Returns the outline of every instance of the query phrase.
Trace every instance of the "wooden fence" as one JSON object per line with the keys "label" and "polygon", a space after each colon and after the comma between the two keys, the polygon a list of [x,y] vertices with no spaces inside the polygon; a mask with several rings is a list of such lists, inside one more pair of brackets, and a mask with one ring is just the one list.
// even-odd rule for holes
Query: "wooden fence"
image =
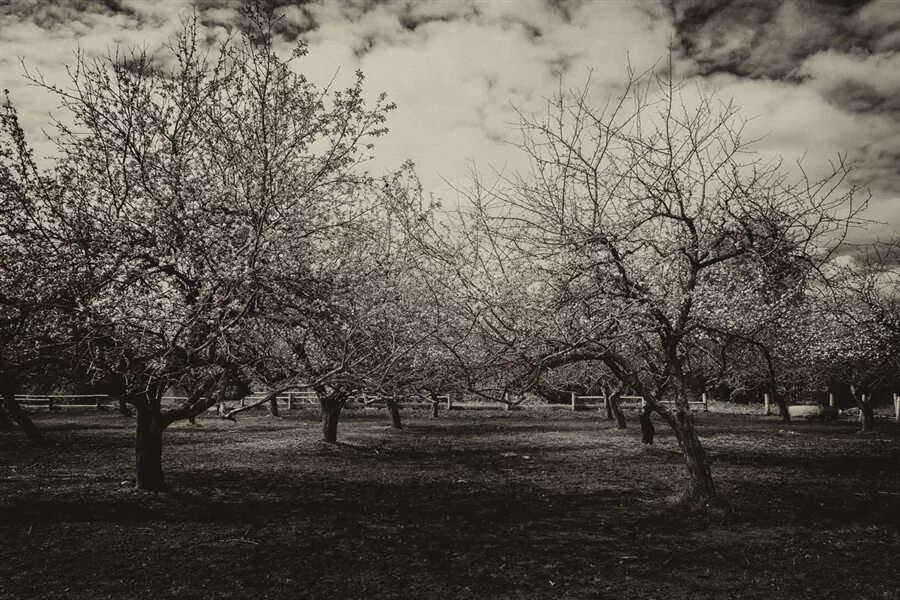
{"label": "wooden fence", "polygon": [[115,403],[113,399],[106,395],[64,395],[31,394],[27,395],[16,395],[15,399],[21,406],[29,408],[45,408],[49,410],[64,409],[76,409],[93,408],[97,410],[101,410],[105,407],[113,407]]}
{"label": "wooden fence", "polygon": [[[574,392],[570,392],[570,407],[572,411],[576,411],[580,409],[596,409],[598,410],[606,408],[606,398],[601,395],[597,396],[579,395]],[[627,409],[632,409],[639,408],[643,398],[642,396],[620,396],[619,401],[620,407]],[[688,402],[689,407],[702,407],[704,412],[709,412],[708,396],[703,392],[701,400]],[[675,401],[662,401],[663,404],[675,405]]]}
{"label": "wooden fence", "polygon": [[[99,394],[87,395],[30,394],[14,396],[22,408],[55,410],[64,409],[92,409],[99,410],[116,408],[116,400],[106,395]],[[580,395],[572,392],[570,404],[525,404],[520,407],[530,409],[567,408],[573,411],[606,408],[606,398],[602,396]],[[314,391],[305,390],[284,393],[276,397],[276,403],[288,410],[301,409],[311,407],[318,408],[318,397]],[[448,409],[470,410],[508,408],[509,404],[477,402],[453,402],[453,395],[442,395],[437,397],[440,403]],[[379,409],[385,407],[384,396],[359,394],[350,397],[347,404],[348,408],[365,409]],[[401,408],[424,409],[432,407],[432,402],[425,398],[418,400],[397,400],[393,397]],[[639,396],[620,396],[620,407],[627,409],[638,408],[643,398]],[[702,407],[703,412],[709,412],[708,396],[704,393],[701,400],[688,402],[691,407]],[[263,399],[265,394],[253,394],[240,400],[238,405],[243,406]],[[900,394],[893,393],[894,419],[900,422]],[[184,396],[164,396],[161,400],[172,405],[177,405],[188,399]],[[765,394],[763,411],[766,416],[771,413],[771,404],[769,394]],[[834,407],[834,397],[830,394],[829,404]],[[674,404],[671,400],[666,404]]]}

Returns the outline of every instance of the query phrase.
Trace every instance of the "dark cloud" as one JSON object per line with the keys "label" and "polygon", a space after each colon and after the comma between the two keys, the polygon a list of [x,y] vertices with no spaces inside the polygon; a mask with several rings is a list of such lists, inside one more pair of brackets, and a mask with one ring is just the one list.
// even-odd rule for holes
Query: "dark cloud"
{"label": "dark cloud", "polygon": [[0,17],[14,17],[20,20],[30,20],[43,29],[50,30],[71,26],[73,21],[79,21],[87,23],[96,16],[107,16],[124,15],[134,20],[136,26],[141,25],[143,21],[140,14],[118,0],[64,0],[53,2],[49,2],[45,0],[13,0],[0,4]]}
{"label": "dark cloud", "polygon": [[546,0],[547,3],[551,10],[560,16],[564,22],[568,23],[572,22],[572,15],[584,4],[583,0]]}
{"label": "dark cloud", "polygon": [[889,219],[897,219],[898,209],[893,204],[900,195],[900,2],[891,0],[667,0],[675,29],[676,51],[702,77],[724,72],[742,79],[771,80],[810,90],[857,121],[860,133],[854,138],[851,131],[843,141],[856,168],[850,180],[869,187],[874,194],[872,208]]}
{"label": "dark cloud", "polygon": [[900,121],[900,93],[894,93],[890,91],[877,89],[872,83],[851,78],[845,78],[834,83],[823,90],[822,95],[826,100],[848,111],[860,113],[876,113],[889,115]]}
{"label": "dark cloud", "polygon": [[297,11],[292,13],[290,18],[284,18],[279,21],[275,29],[276,34],[282,37],[288,42],[294,43],[301,39],[304,34],[314,30],[319,26],[313,14],[306,6],[303,5],[298,7]]}
{"label": "dark cloud", "polygon": [[409,31],[414,31],[424,25],[437,22],[440,23],[453,21],[454,17],[450,15],[443,15],[439,14],[433,15],[422,15],[415,12],[410,5],[407,5],[405,10],[402,11],[399,16],[399,21],[403,28]]}
{"label": "dark cloud", "polygon": [[826,50],[871,53],[900,49],[900,39],[897,35],[897,23],[891,23],[892,18],[878,20],[879,3],[865,0],[667,0],[675,26],[677,47],[684,56],[692,60],[700,74],[727,72],[743,77],[798,80],[800,76],[799,68],[805,58]]}

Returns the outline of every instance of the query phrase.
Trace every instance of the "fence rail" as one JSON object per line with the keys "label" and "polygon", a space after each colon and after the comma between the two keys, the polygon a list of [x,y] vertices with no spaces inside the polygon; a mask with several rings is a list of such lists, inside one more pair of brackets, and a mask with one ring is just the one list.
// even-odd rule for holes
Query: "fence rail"
{"label": "fence rail", "polygon": [[[597,409],[606,408],[606,397],[602,395],[579,395],[574,392],[570,392],[570,407],[574,412],[580,408],[588,409],[595,408]],[[638,407],[644,399],[642,396],[619,396],[619,403],[620,407],[629,409],[634,408],[635,403]],[[689,407],[702,407],[704,412],[709,412],[708,396],[703,392],[701,400],[693,401],[688,401]],[[674,405],[676,401],[668,400],[663,400],[661,404]],[[585,400],[600,400],[600,402],[581,402]]]}
{"label": "fence rail", "polygon": [[[105,407],[114,407],[118,400],[105,394],[64,395],[60,394],[25,394],[15,396],[16,401],[24,408],[44,408],[51,410],[70,408],[94,408],[99,410]],[[280,394],[274,398],[275,402],[289,410],[319,405],[318,396],[314,391],[299,391]],[[352,408],[370,408],[377,409],[385,407],[384,396],[359,394],[348,398],[348,406]],[[397,405],[404,408],[428,408],[432,406],[432,401],[424,399],[420,401],[410,400],[397,400]],[[246,396],[238,401],[239,406],[243,406],[266,399],[266,394],[259,393]],[[187,396],[178,396],[168,395],[161,398],[164,404],[177,405],[189,400]],[[440,403],[453,406],[450,396],[442,395],[436,397]]]}
{"label": "fence rail", "polygon": [[[15,396],[18,403],[26,408],[46,408],[50,410],[72,408],[93,408],[100,410],[106,407],[115,407],[116,399],[104,394],[28,394]],[[393,396],[359,394],[348,397],[348,408],[380,409],[386,407],[385,398],[394,400],[399,407],[415,409],[432,407],[433,403],[430,399],[403,400]],[[570,408],[574,410],[606,407],[606,400],[604,396],[580,396],[573,393],[571,404],[523,404],[518,407],[537,409],[550,408]],[[303,408],[307,406],[318,406],[318,395],[313,391],[299,391],[280,394],[274,398],[278,406],[290,410]],[[502,408],[512,406],[508,403],[474,402],[453,402],[453,395],[440,395],[436,397],[439,403],[449,409],[473,410]],[[632,408],[644,399],[640,396],[620,396],[620,404],[625,408]],[[243,406],[264,400],[265,394],[258,393],[246,396],[238,401],[239,406]],[[161,398],[164,403],[175,405],[183,403],[189,397],[168,395]],[[708,405],[705,400],[688,404],[704,406],[704,410],[708,410]]]}
{"label": "fence rail", "polygon": [[80,408],[93,408],[97,410],[101,409],[106,405],[113,406],[115,401],[107,395],[100,394],[86,395],[42,394],[37,395],[33,394],[28,394],[24,395],[16,395],[15,399],[22,407],[45,407],[49,410],[59,409]]}
{"label": "fence rail", "polygon": [[[23,408],[52,410],[65,409],[92,409],[99,410],[116,408],[117,400],[105,394],[27,394],[14,396],[16,400]],[[575,411],[582,409],[605,409],[607,399],[601,395],[579,395],[573,392],[569,404],[523,404],[518,407],[533,409],[569,409]],[[280,393],[275,399],[277,404],[289,410],[300,409],[309,406],[318,406],[318,396],[313,390]],[[448,409],[472,410],[509,408],[510,404],[477,402],[453,402],[453,395],[439,395],[437,401]],[[349,397],[348,408],[378,409],[386,407],[383,396],[359,394]],[[420,400],[397,400],[398,407],[414,409],[432,407],[432,402],[424,397]],[[640,396],[620,396],[620,406],[631,410],[644,399]],[[709,411],[708,397],[704,392],[701,400],[688,402],[690,407],[701,407],[705,413]],[[241,399],[238,405],[243,406],[264,399],[266,395],[257,393]],[[893,397],[894,419],[900,422],[900,394],[894,393]],[[179,404],[187,400],[187,396],[162,396],[163,401],[172,404]],[[764,394],[763,414],[771,414],[769,394]],[[828,404],[834,406],[833,394]],[[663,404],[675,404],[672,400]]]}
{"label": "fence rail", "polygon": [[[25,394],[15,396],[16,401],[24,408],[53,410],[76,409],[114,409],[117,403],[116,399],[104,394]],[[606,398],[601,395],[579,395],[572,392],[569,404],[521,404],[516,408],[541,409],[599,410],[606,408]],[[312,390],[282,393],[275,398],[276,404],[289,410],[318,406],[318,395]],[[510,407],[508,403],[472,402],[453,401],[453,395],[439,395],[437,401],[448,409],[475,410],[501,409]],[[380,409],[385,407],[384,396],[360,394],[349,397],[347,407],[354,409]],[[400,408],[424,409],[433,407],[431,400],[423,397],[419,400],[395,400]],[[644,398],[640,396],[620,396],[620,406],[627,409],[636,408]],[[691,408],[702,407],[703,412],[709,412],[708,398],[704,392],[701,400],[687,402]],[[265,394],[256,393],[239,400],[240,407],[265,399]],[[174,406],[188,400],[187,396],[170,396],[162,396],[162,401]],[[894,419],[900,422],[900,393],[893,395]],[[764,394],[763,414],[771,414],[771,402],[768,395]],[[674,404],[674,401],[663,401],[664,404]],[[828,404],[834,406],[833,396]]]}

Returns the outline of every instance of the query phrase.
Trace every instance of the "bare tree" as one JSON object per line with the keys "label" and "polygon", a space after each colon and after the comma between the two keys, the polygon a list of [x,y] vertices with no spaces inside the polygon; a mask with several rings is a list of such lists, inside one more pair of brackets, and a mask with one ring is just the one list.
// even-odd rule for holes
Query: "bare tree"
{"label": "bare tree", "polygon": [[[197,415],[218,402],[249,393],[253,357],[240,338],[270,293],[280,293],[279,282],[290,281],[314,298],[319,285],[315,265],[328,232],[367,208],[354,201],[356,188],[373,180],[359,168],[368,158],[368,146],[385,131],[382,125],[391,106],[382,98],[370,109],[363,100],[361,73],[346,91],[316,87],[275,54],[272,32],[279,18],[253,3],[245,9],[246,29],[207,53],[192,19],[168,46],[168,61],[155,60],[146,50],[116,50],[92,61],[79,54],[68,85],[49,84],[37,73],[28,72],[34,83],[54,93],[71,117],[71,125],[57,123],[60,159],[50,175],[62,191],[45,221],[85,273],[106,272],[90,298],[70,311],[78,323],[71,331],[72,358],[97,380],[116,378],[124,383],[124,397],[137,411],[136,446],[138,488],[163,489],[161,461],[162,433],[170,423]],[[199,386],[211,393],[192,396],[185,405],[167,408],[160,401],[166,388],[191,374],[207,381]],[[301,44],[294,54],[300,61],[307,51]]]}
{"label": "bare tree", "polygon": [[[737,108],[702,94],[686,95],[672,77],[630,76],[619,96],[597,105],[590,86],[560,92],[548,102],[547,116],[520,115],[521,149],[531,161],[531,171],[501,177],[497,186],[478,183],[467,193],[469,201],[495,239],[502,239],[507,255],[494,253],[502,264],[529,264],[530,286],[542,286],[554,305],[554,320],[567,311],[570,323],[581,323],[580,335],[548,336],[534,346],[532,363],[538,370],[569,361],[600,360],[631,389],[641,395],[672,429],[683,453],[689,477],[687,497],[703,504],[717,500],[711,471],[688,402],[700,394],[696,384],[702,374],[692,370],[692,353],[702,335],[703,302],[727,305],[729,297],[717,283],[736,261],[753,261],[768,269],[787,260],[814,270],[827,261],[859,207],[851,204],[857,190],[843,186],[849,168],[841,162],[824,178],[790,181],[778,164],[764,163],[750,152]],[[674,399],[674,409],[662,403],[663,397]]]}
{"label": "bare tree", "polygon": [[880,388],[891,388],[900,382],[900,240],[894,239],[863,247],[849,264],[833,267],[837,271],[836,284],[823,290],[814,330],[803,354],[819,382],[842,381],[849,385],[852,398],[860,410],[861,433],[874,431],[874,397]]}

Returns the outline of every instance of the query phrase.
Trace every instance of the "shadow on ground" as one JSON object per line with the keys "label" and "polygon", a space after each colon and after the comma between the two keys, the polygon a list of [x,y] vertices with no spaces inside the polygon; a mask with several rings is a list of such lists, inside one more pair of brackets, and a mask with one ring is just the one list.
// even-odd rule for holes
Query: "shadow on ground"
{"label": "shadow on ground", "polygon": [[789,425],[750,417],[702,415],[701,428],[719,485],[730,501],[728,510],[705,513],[686,511],[672,500],[684,484],[680,455],[670,436],[662,434],[657,448],[641,448],[636,427],[620,432],[593,414],[450,415],[433,421],[416,414],[401,433],[384,428],[384,416],[353,415],[342,424],[340,445],[322,445],[315,415],[307,413],[282,419],[251,417],[235,423],[203,418],[200,429],[178,425],[166,434],[166,465],[171,491],[161,494],[133,490],[130,420],[114,415],[39,416],[54,445],[39,449],[5,431],[0,461],[0,598],[394,598],[889,598],[896,590],[894,558],[900,549],[900,480],[896,429],[873,436],[855,436],[850,423]]}

